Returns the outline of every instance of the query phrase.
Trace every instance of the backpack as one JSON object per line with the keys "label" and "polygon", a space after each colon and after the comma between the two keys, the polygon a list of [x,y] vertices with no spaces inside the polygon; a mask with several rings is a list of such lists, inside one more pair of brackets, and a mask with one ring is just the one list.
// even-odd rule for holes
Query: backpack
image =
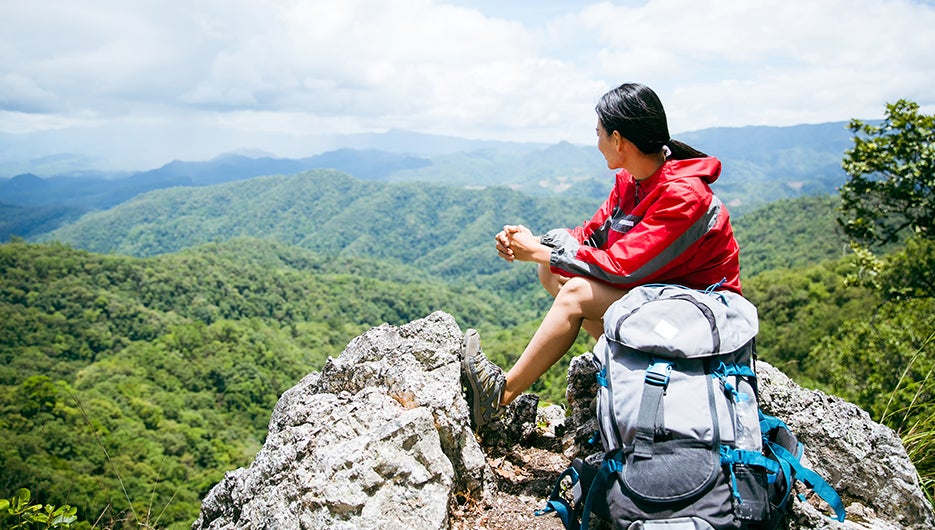
{"label": "backpack", "polygon": [[[839,521],[844,521],[843,503],[827,482],[800,462],[804,448],[784,422],[758,411],[755,366],[755,337],[758,331],[757,309],[738,293],[714,290],[720,285],[701,291],[675,285],[646,285],[635,288],[609,307],[604,316],[604,334],[594,347],[593,358],[598,367],[597,416],[602,452],[583,460],[578,458],[559,478],[545,507],[535,514],[556,513],[569,530],[587,529],[592,513],[623,529],[718,530],[768,530],[777,527],[789,505],[795,479],[802,480],[832,506]],[[572,484],[570,503],[560,492],[567,476]]]}

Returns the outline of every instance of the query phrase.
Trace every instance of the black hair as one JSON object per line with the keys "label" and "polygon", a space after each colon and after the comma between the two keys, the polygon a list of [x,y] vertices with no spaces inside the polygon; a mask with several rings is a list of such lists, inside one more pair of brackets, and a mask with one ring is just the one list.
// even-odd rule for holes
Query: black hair
{"label": "black hair", "polygon": [[603,95],[595,108],[602,126],[609,135],[615,131],[631,142],[645,154],[656,154],[666,145],[671,153],[670,157],[676,159],[702,158],[708,155],[676,140],[670,138],[664,109],[660,100],[656,93],[648,87],[635,83],[625,83]]}

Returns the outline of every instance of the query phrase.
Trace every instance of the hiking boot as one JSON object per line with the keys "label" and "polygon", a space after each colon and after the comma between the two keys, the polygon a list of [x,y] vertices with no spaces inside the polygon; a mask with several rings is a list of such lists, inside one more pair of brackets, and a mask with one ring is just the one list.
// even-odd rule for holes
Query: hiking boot
{"label": "hiking boot", "polygon": [[481,350],[479,334],[475,329],[468,329],[465,334],[462,349],[462,379],[466,390],[472,426],[477,429],[501,417],[506,408],[500,405],[501,399],[505,385],[505,378],[503,370],[488,360]]}

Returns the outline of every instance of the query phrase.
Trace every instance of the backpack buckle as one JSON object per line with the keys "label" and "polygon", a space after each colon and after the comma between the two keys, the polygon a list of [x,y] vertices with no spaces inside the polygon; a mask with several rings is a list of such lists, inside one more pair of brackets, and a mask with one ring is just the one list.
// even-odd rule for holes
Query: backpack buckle
{"label": "backpack buckle", "polygon": [[673,363],[666,361],[656,361],[654,359],[647,369],[645,375],[645,382],[656,386],[667,387],[669,381]]}

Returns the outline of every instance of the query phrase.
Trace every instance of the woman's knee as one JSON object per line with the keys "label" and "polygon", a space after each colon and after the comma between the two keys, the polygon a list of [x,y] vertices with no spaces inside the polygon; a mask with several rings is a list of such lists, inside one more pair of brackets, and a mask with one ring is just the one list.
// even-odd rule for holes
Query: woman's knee
{"label": "woman's knee", "polygon": [[590,299],[593,295],[591,280],[581,277],[572,277],[563,282],[556,298],[560,298],[565,302],[572,302],[579,304]]}
{"label": "woman's knee", "polygon": [[561,288],[565,278],[552,272],[549,266],[545,265],[539,264],[537,270],[539,280],[543,287],[554,297],[555,297]]}

